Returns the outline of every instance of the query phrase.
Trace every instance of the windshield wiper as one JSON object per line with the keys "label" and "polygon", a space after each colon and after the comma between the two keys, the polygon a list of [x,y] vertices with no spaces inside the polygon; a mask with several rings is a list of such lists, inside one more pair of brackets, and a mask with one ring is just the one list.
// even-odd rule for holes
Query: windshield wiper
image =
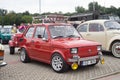
{"label": "windshield wiper", "polygon": [[78,38],[80,36],[73,35],[69,35],[66,37],[71,37],[69,38],[73,37]]}
{"label": "windshield wiper", "polygon": [[53,37],[53,39],[58,38],[63,38],[65,36],[57,36]]}

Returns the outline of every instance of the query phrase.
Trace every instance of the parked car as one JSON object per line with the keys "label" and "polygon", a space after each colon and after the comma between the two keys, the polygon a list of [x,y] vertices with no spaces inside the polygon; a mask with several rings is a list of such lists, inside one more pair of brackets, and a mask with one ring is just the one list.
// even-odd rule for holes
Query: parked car
{"label": "parked car", "polygon": [[7,65],[7,63],[3,61],[4,57],[4,49],[3,45],[0,44],[0,67],[2,67],[6,65]]}
{"label": "parked car", "polygon": [[101,43],[102,45],[102,50],[113,52],[111,53],[116,57],[120,58],[120,24],[114,21],[108,20],[90,20],[92,21],[87,21],[79,25],[77,28],[78,31],[84,38],[85,39],[96,41]]}
{"label": "parked car", "polygon": [[45,24],[41,24],[35,25],[28,27],[21,37],[20,42],[23,43],[20,47],[20,60],[24,63],[30,62],[31,58],[32,59],[44,62],[50,64],[51,64],[53,70],[58,73],[67,71],[69,66],[71,65],[72,69],[76,70],[75,69],[79,68],[77,67],[79,66],[96,65],[100,60],[103,65],[104,61],[104,58],[102,57],[101,48],[101,44],[100,44],[97,42],[96,42],[85,40],[80,36],[76,29],[72,26],[67,24],[57,23],[47,23]]}
{"label": "parked car", "polygon": [[15,52],[15,48],[19,48],[21,43],[20,42],[20,38],[22,37],[22,33],[17,33],[13,35],[12,36],[11,40],[9,40],[9,44],[10,54],[14,54]]}
{"label": "parked car", "polygon": [[13,26],[3,26],[5,27],[1,28],[0,38],[0,42],[3,44],[4,43],[8,43],[8,42],[11,38],[12,34],[11,33],[11,27]]}
{"label": "parked car", "polygon": [[102,15],[99,15],[98,19],[107,19],[115,21],[119,23],[120,23],[120,19],[119,16],[112,14],[106,14]]}
{"label": "parked car", "polygon": [[[10,54],[14,54],[15,52],[15,48],[18,48],[19,48],[21,44],[20,40],[22,36],[24,31],[21,32],[21,30],[17,29],[17,33],[16,33],[11,36],[11,40],[9,40],[9,44]],[[27,26],[25,26],[26,28],[27,30]],[[18,49],[18,50],[19,50],[20,49]]]}

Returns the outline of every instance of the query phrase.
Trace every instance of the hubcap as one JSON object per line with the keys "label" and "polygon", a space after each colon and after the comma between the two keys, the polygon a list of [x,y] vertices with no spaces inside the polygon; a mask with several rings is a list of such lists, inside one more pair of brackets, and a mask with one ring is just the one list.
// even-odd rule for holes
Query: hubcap
{"label": "hubcap", "polygon": [[116,45],[115,47],[115,51],[119,56],[120,52],[120,45]]}
{"label": "hubcap", "polygon": [[114,45],[114,50],[113,51],[115,52],[113,52],[116,57],[120,57],[120,43],[118,43]]}
{"label": "hubcap", "polygon": [[52,60],[52,66],[54,70],[59,71],[61,70],[63,66],[63,62],[61,57],[59,56],[54,56]]}
{"label": "hubcap", "polygon": [[25,53],[22,49],[21,54],[21,61],[24,61],[25,59]]}

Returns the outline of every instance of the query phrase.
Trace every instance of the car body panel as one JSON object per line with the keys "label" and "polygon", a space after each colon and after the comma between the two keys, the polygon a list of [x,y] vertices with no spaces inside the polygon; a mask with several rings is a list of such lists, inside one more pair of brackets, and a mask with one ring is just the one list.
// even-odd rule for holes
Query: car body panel
{"label": "car body panel", "polygon": [[76,28],[78,29],[81,25],[85,24],[96,23],[102,25],[104,29],[104,31],[98,32],[92,32],[94,31],[90,32],[89,31],[85,32],[80,32],[81,35],[86,39],[96,41],[101,43],[102,45],[103,50],[110,51],[111,51],[110,48],[111,43],[115,41],[116,40],[120,40],[120,35],[119,37],[120,33],[120,30],[109,30],[105,27],[104,23],[107,21],[112,21],[110,20],[93,20],[89,21],[84,22],[86,23],[81,24]]}
{"label": "car body panel", "polygon": [[1,28],[0,38],[2,42],[7,42],[8,44],[9,40],[11,40],[11,35],[12,37],[11,31],[11,27],[13,26],[6,25],[8,26],[3,26],[5,27]]}

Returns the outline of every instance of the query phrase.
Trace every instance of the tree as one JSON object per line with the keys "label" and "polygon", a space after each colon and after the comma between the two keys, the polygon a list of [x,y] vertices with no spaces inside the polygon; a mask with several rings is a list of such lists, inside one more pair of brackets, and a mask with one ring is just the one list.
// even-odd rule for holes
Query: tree
{"label": "tree", "polygon": [[76,13],[84,13],[85,12],[85,8],[84,8],[81,6],[77,6],[75,9]]}
{"label": "tree", "polygon": [[29,11],[25,11],[24,13],[23,11],[23,15],[30,15]]}
{"label": "tree", "polygon": [[120,18],[120,6],[117,10],[117,14]]}
{"label": "tree", "polygon": [[4,25],[4,17],[7,13],[7,10],[4,9],[0,9],[0,13],[1,19],[0,18],[1,24],[3,27]]}
{"label": "tree", "polygon": [[91,11],[95,11],[98,10],[96,11],[100,10],[101,6],[97,4],[99,3],[95,2],[90,2],[88,6],[90,12]]}
{"label": "tree", "polygon": [[22,16],[22,19],[23,23],[32,23],[32,16],[31,16],[26,15]]}

